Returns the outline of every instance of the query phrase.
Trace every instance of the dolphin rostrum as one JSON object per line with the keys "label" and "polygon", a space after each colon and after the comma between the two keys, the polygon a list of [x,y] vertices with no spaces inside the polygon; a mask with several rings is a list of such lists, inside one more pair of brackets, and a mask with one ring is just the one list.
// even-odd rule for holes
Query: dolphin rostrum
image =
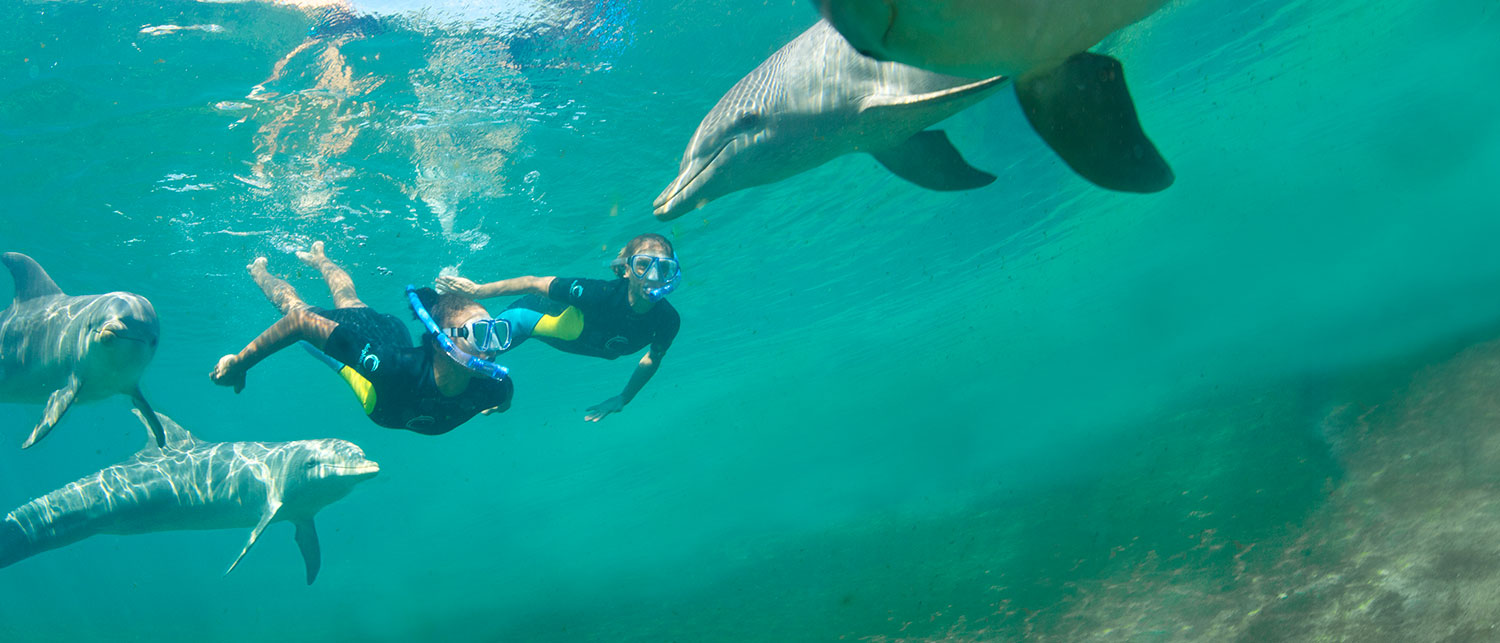
{"label": "dolphin rostrum", "polygon": [[16,294],[10,307],[0,312],[0,402],[46,403],[44,415],[22,446],[26,449],[46,436],[74,402],[88,402],[121,393],[132,396],[136,407],[148,417],[159,447],[165,445],[165,437],[139,387],[139,378],[154,355],[159,341],[159,321],[149,300],[134,293],[116,292],[100,295],[66,296],[36,261],[21,253],[5,253],[0,260],[13,276]]}
{"label": "dolphin rostrum", "polygon": [[158,416],[168,438],[169,449],[161,449],[152,440],[130,460],[110,467],[33,500],[9,513],[0,524],[0,569],[37,554],[101,534],[132,534],[164,531],[253,527],[248,541],[226,573],[234,569],[271,522],[288,521],[296,525],[295,539],[305,560],[307,584],[314,582],[322,559],[313,520],[316,511],[350,493],[354,485],[379,473],[379,465],[367,459],[359,447],[345,440],[327,439],[274,443],[249,442],[201,443],[164,414]]}
{"label": "dolphin rostrum", "polygon": [[1000,74],[1014,77],[1019,103],[1033,128],[1073,170],[1086,179],[1106,189],[1141,193],[1161,191],[1174,182],[1173,172],[1142,129],[1118,59],[1086,51],[1112,33],[1157,11],[1166,0],[815,0],[825,18],[859,51],[876,59],[894,61],[937,72],[977,78]]}
{"label": "dolphin rostrum", "polygon": [[899,64],[878,62],[857,53],[826,21],[820,21],[763,62],[728,91],[700,123],[684,153],[677,178],[654,201],[654,214],[661,220],[673,219],[714,199],[745,188],[775,182],[813,168],[847,152],[868,152],[895,174],[922,187],[937,190],[968,190],[990,184],[996,177],[968,165],[942,132],[922,130],[980,101],[997,91],[1007,79],[999,76],[978,81],[939,74]]}

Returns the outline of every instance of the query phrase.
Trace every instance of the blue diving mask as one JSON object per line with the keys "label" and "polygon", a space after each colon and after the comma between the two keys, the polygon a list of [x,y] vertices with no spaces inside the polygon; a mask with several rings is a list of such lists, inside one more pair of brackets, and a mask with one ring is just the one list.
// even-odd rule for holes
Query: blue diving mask
{"label": "blue diving mask", "polygon": [[674,290],[681,280],[681,270],[680,263],[674,253],[672,257],[660,257],[643,254],[632,255],[624,262],[631,274],[644,281],[662,284],[656,287],[643,289],[647,297],[653,303],[661,300]]}
{"label": "blue diving mask", "polygon": [[[449,335],[439,328],[421,302],[415,286],[409,285],[406,290],[410,305],[419,320],[429,333],[433,335],[436,342],[455,362],[478,374],[497,380],[505,380],[508,376],[508,370],[503,366],[470,354],[460,349]],[[505,339],[509,339],[509,327],[506,323]],[[504,321],[502,320],[483,320],[487,321]]]}
{"label": "blue diving mask", "polygon": [[472,344],[482,352],[499,352],[507,350],[511,347],[512,339],[511,326],[509,320],[501,319],[475,319],[461,327],[442,329],[448,336],[456,338],[469,338]]}

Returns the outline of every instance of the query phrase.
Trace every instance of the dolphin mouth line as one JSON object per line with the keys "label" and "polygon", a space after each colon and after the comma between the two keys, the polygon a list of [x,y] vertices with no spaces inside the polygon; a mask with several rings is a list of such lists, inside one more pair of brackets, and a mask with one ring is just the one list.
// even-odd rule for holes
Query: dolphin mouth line
{"label": "dolphin mouth line", "polygon": [[701,178],[709,170],[724,152],[738,137],[723,144],[708,161],[703,164],[687,181],[679,181],[681,187],[674,191],[661,202],[662,204],[656,208],[656,214],[660,214],[667,210]]}
{"label": "dolphin mouth line", "polygon": [[330,468],[341,471],[359,473],[378,473],[380,469],[378,464],[372,463],[368,465],[338,465],[328,464],[322,465]]}
{"label": "dolphin mouth line", "polygon": [[122,340],[135,342],[143,344],[151,344],[150,338],[132,334],[128,334],[117,331],[102,330],[97,332],[97,340],[101,340],[115,341]]}

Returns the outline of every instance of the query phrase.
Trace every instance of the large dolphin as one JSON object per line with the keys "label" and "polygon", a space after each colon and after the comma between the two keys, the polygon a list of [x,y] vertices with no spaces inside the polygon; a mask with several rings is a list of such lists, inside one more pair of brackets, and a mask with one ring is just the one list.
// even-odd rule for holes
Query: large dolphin
{"label": "large dolphin", "polygon": [[858,54],[829,24],[821,20],[754,69],[729,90],[700,123],[681,160],[679,175],[653,202],[658,219],[670,220],[731,192],[788,178],[848,152],[868,152],[899,177],[933,190],[962,190],[985,186],[996,178],[967,164],[941,131],[922,130],[995,93],[1006,79],[1000,76],[977,81],[924,71],[900,64],[878,62]]}
{"label": "large dolphin", "polygon": [[165,415],[159,416],[170,446],[164,450],[151,441],[129,461],[114,465],[34,500],[10,512],[0,524],[0,569],[47,550],[58,548],[98,534],[134,534],[164,531],[253,527],[248,541],[226,573],[234,569],[271,522],[290,521],[296,525],[295,539],[305,560],[307,584],[314,582],[322,560],[313,517],[323,507],[347,495],[357,483],[378,474],[379,466],[366,458],[359,447],[345,440],[328,439],[275,443],[248,442],[202,443]]}
{"label": "large dolphin", "polygon": [[116,292],[100,295],[66,296],[36,261],[20,253],[5,253],[0,260],[13,276],[16,294],[10,307],[0,313],[0,402],[46,403],[44,415],[22,446],[27,449],[48,434],[74,402],[87,402],[122,393],[131,396],[137,408],[149,417],[159,446],[165,445],[165,437],[139,387],[139,379],[157,349],[160,328],[154,308],[146,298],[132,293]]}
{"label": "large dolphin", "polygon": [[1166,0],[816,0],[822,13],[856,49],[879,60],[895,61],[937,72],[977,78],[1000,74],[1014,77],[1018,99],[1033,128],[1081,176],[1107,189],[1134,192],[1155,192],[1170,186],[1175,176],[1141,128],[1118,61],[1110,57],[1086,52],[1108,35],[1157,11]]}

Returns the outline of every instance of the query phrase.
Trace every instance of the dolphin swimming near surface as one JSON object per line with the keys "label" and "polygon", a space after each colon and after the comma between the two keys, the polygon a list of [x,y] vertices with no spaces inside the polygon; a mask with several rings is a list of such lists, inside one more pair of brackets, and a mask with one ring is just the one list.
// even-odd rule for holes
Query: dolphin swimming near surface
{"label": "dolphin swimming near surface", "polygon": [[922,130],[980,101],[997,91],[1007,79],[999,76],[978,81],[934,73],[900,64],[874,61],[857,53],[826,21],[819,21],[735,84],[702,120],[685,150],[677,177],[654,201],[654,215],[668,221],[726,194],[754,186],[775,182],[813,168],[848,152],[868,152],[895,174],[922,187],[944,191],[979,188],[996,178],[967,164],[941,131]]}
{"label": "dolphin swimming near surface", "polygon": [[1013,77],[1021,107],[1035,130],[1069,166],[1086,179],[1108,189],[1144,193],[1160,191],[1171,185],[1175,176],[1141,128],[1118,59],[1086,51],[1111,33],[1145,18],[1166,3],[1159,0],[814,0],[825,18],[859,51],[878,60],[894,61],[937,72],[977,78],[1000,74]]}
{"label": "dolphin swimming near surface", "polygon": [[248,541],[226,574],[235,568],[271,522],[288,521],[296,525],[295,539],[305,560],[307,584],[314,582],[322,560],[313,519],[318,510],[347,495],[358,482],[371,478],[380,470],[357,446],[344,440],[327,439],[274,443],[248,442],[202,443],[165,415],[157,416],[167,435],[169,448],[163,450],[150,440],[133,458],[80,479],[11,511],[0,524],[0,569],[42,552],[71,544],[97,534],[134,534],[164,531],[253,527]]}
{"label": "dolphin swimming near surface", "polygon": [[153,307],[147,299],[134,293],[116,292],[101,295],[67,296],[36,261],[20,253],[5,253],[0,259],[14,279],[15,295],[11,306],[0,313],[0,402],[46,403],[44,415],[21,447],[27,448],[46,437],[74,402],[87,402],[122,393],[131,396],[136,407],[148,416],[159,446],[165,446],[165,436],[139,386],[139,378],[154,355],[159,339],[159,323]]}

